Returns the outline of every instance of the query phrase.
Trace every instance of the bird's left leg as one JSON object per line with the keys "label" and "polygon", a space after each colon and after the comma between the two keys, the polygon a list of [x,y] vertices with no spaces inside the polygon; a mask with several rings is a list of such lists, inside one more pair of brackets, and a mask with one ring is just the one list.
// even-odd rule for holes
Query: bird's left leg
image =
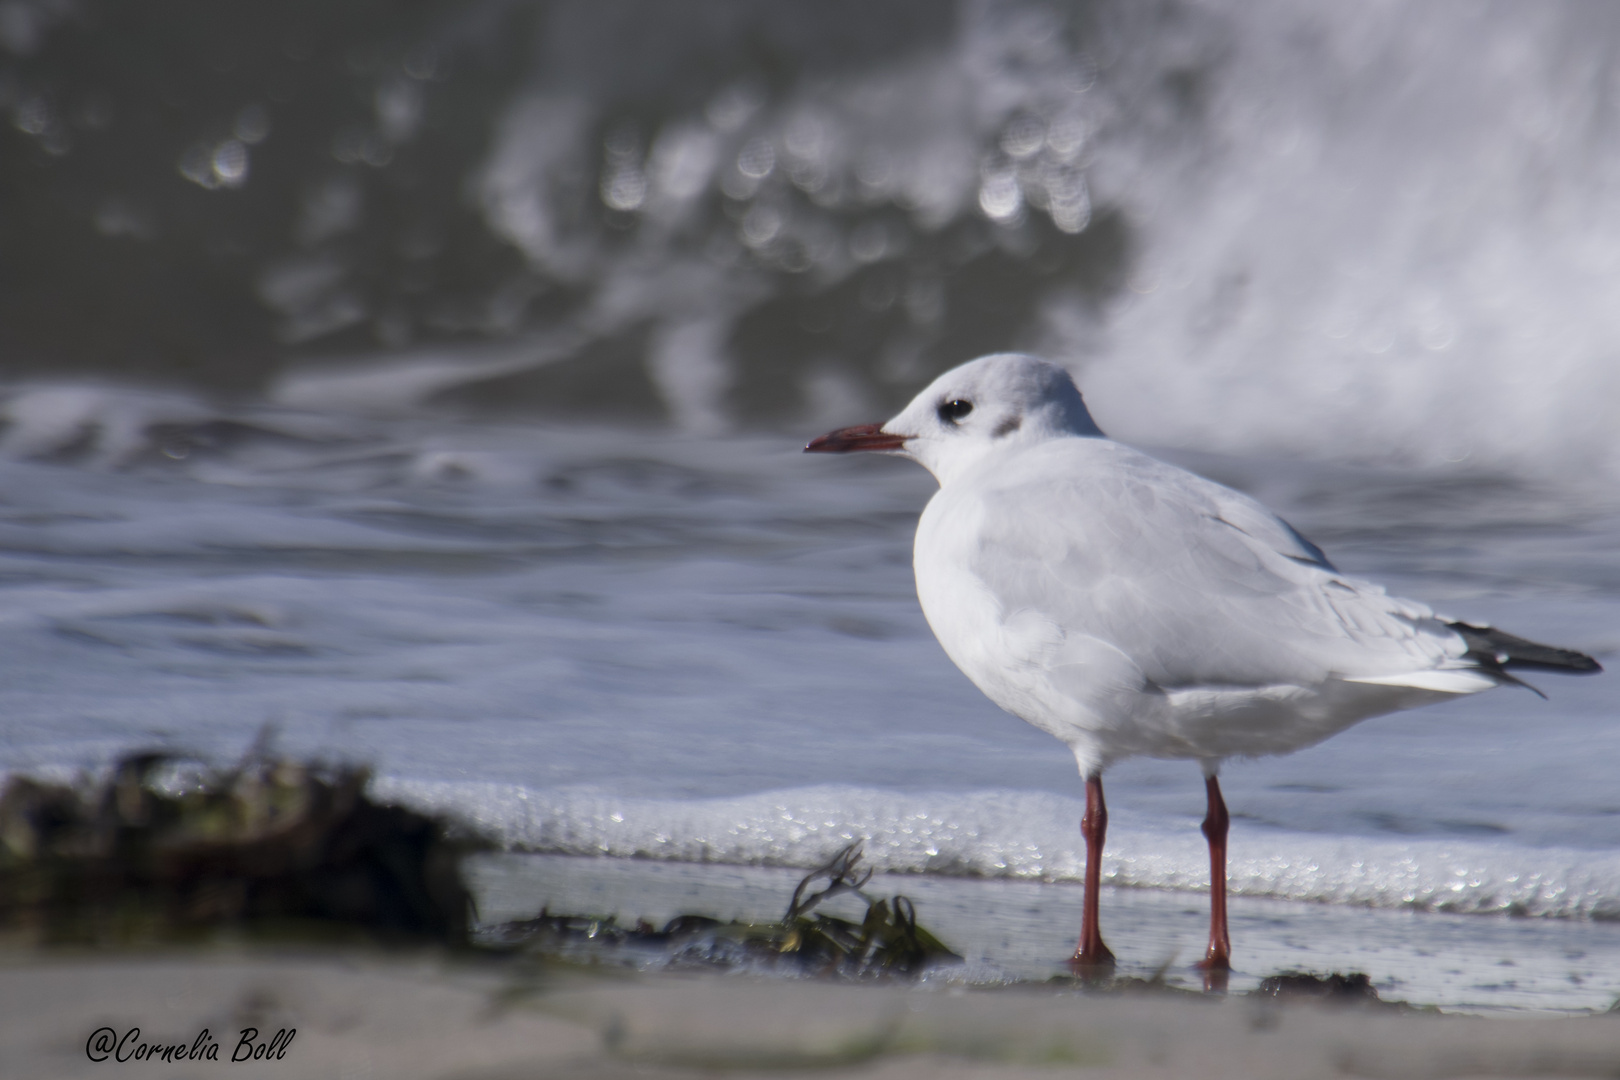
{"label": "bird's left leg", "polygon": [[[1224,974],[1230,970],[1230,944],[1228,932],[1226,906],[1226,869],[1229,816],[1216,776],[1211,773],[1206,776],[1208,808],[1201,828],[1209,844],[1211,872],[1210,876],[1211,916],[1209,941],[1205,959],[1197,965],[1206,972],[1206,982],[1224,983]],[[1215,984],[1206,987],[1214,990]]]}

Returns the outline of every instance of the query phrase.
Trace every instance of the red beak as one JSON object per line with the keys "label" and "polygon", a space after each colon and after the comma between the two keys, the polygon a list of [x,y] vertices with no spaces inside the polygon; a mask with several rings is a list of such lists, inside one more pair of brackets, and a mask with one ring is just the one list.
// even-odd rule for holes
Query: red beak
{"label": "red beak", "polygon": [[805,453],[840,453],[856,451],[891,451],[903,449],[907,436],[884,433],[876,423],[839,429],[811,440],[805,448]]}

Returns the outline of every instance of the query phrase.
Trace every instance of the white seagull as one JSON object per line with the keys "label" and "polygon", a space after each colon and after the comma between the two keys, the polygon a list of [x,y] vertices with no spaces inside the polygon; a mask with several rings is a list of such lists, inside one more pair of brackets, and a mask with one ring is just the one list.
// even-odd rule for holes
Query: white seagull
{"label": "white seagull", "polygon": [[913,552],[916,584],[924,615],[950,659],[998,706],[1064,741],[1075,755],[1088,797],[1082,827],[1087,853],[1082,931],[1073,963],[1084,970],[1113,964],[1097,924],[1099,868],[1107,821],[1101,778],[1109,764],[1134,755],[1197,760],[1205,776],[1209,810],[1202,826],[1211,857],[1211,930],[1203,968],[1213,978],[1231,968],[1225,908],[1227,814],[1216,775],[1227,757],[1281,754],[1309,746],[1369,717],[1520,682],[1509,671],[1521,667],[1585,674],[1602,670],[1591,657],[1440,616],[1424,605],[1338,571],[1319,548],[1253,498],[1112,441],[1095,424],[1066,370],[1022,353],[982,357],[943,374],[888,423],[840,429],[809,442],[806,452],[880,451],[907,456],[930,470],[941,486],[920,516]]}

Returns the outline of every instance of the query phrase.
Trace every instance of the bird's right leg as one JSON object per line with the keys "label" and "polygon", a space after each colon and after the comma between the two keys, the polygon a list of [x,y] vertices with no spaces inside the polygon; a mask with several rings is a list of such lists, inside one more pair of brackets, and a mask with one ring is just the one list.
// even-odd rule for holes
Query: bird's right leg
{"label": "bird's right leg", "polygon": [[1107,824],[1107,813],[1100,774],[1093,773],[1086,778],[1086,809],[1081,821],[1081,829],[1087,849],[1082,925],[1079,943],[1071,964],[1080,968],[1094,968],[1114,965],[1115,957],[1102,941],[1098,916],[1101,862]]}

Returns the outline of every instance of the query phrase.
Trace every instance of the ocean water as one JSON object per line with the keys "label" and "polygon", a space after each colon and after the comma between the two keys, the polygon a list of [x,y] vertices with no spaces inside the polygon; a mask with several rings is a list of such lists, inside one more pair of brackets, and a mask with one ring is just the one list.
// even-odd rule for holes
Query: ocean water
{"label": "ocean water", "polygon": [[[878,869],[940,878],[1059,884],[1068,899],[1082,872],[1080,783],[1065,747],[991,706],[941,654],[915,604],[909,537],[933,481],[908,462],[803,457],[800,431],[773,437],[696,439],[601,427],[361,420],[257,412],[209,449],[191,435],[117,469],[13,459],[0,465],[0,571],[7,678],[0,688],[0,767],[52,773],[99,767],[133,746],[161,746],[229,761],[268,723],[285,752],[373,762],[381,796],[463,816],[512,850],[749,867],[810,867],[855,838]],[[1325,744],[1285,758],[1230,763],[1223,780],[1234,816],[1230,875],[1236,895],[1392,912],[1467,913],[1481,925],[1521,916],[1602,928],[1620,917],[1620,731],[1607,678],[1544,677],[1549,700],[1511,689],[1366,722]],[[1620,515],[1597,494],[1500,479],[1205,457],[1189,462],[1263,494],[1347,567],[1462,616],[1612,656],[1620,620]],[[1198,770],[1186,762],[1129,761],[1107,776],[1112,817],[1105,882],[1192,895],[1208,887]],[[1316,906],[1283,909],[1294,933],[1319,921]],[[1115,927],[1116,949],[1131,941],[1130,921]]]}
{"label": "ocean water", "polygon": [[[1103,429],[1261,497],[1346,568],[1453,615],[1611,659],[1620,651],[1620,364],[1616,15],[1597,4],[1345,4],[1260,0],[778,4],[432,3],[390,22],[362,4],[174,8],[17,1],[0,21],[0,233],[0,768],[69,775],[152,745],[229,761],[269,724],[281,750],[371,762],[387,797],[462,815],[548,870],[532,906],[557,889],[639,865],[789,875],[853,840],[964,929],[999,919],[1015,937],[974,936],[983,963],[1025,973],[1063,935],[1010,909],[1062,910],[1080,872],[1080,784],[1065,748],[993,707],[948,663],[921,619],[909,574],[911,530],[933,482],[906,462],[804,459],[806,437],[889,415],[937,372],[982,352],[1028,347],[1074,369]],[[1607,676],[1533,678],[1549,699],[1513,689],[1367,722],[1307,752],[1227,766],[1232,888],[1250,910],[1251,958],[1353,965],[1355,940],[1480,942],[1538,968],[1512,988],[1415,944],[1388,977],[1467,1008],[1596,1007],[1620,988],[1596,961],[1551,995],[1571,952],[1600,957],[1620,908],[1620,729]],[[1185,763],[1129,761],[1109,772],[1111,943],[1150,971],[1206,883],[1197,770]],[[488,879],[515,912],[524,870]]]}

